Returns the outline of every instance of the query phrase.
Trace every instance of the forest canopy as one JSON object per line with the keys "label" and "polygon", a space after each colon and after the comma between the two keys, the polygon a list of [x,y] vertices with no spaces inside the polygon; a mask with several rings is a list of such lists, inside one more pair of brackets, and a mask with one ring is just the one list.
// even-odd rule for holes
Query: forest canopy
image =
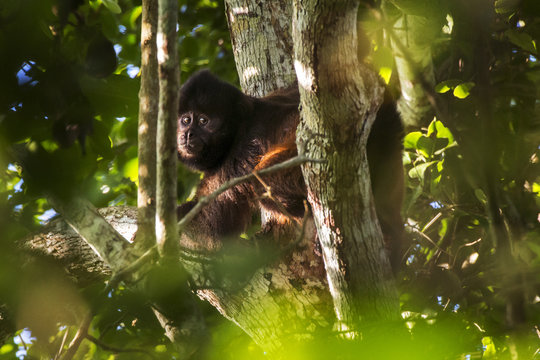
{"label": "forest canopy", "polygon": [[[319,340],[294,347],[294,358],[346,358],[475,359],[540,359],[540,67],[538,46],[540,42],[540,4],[537,0],[455,1],[361,1],[358,12],[358,57],[379,75],[392,98],[396,100],[405,125],[403,156],[406,188],[403,214],[407,245],[401,270],[395,274],[401,319],[391,323],[365,325],[363,341],[347,342],[334,332],[317,334]],[[87,198],[95,207],[137,206],[137,137],[141,58],[141,2],[137,0],[0,0],[0,359],[66,358],[89,359],[187,358],[202,359],[266,359],[265,351],[236,324],[224,318],[207,302],[196,300],[208,335],[198,340],[205,345],[186,356],[169,340],[151,310],[148,292],[160,293],[173,282],[187,284],[190,279],[158,269],[150,273],[155,287],[149,290],[122,284],[110,288],[110,270],[81,269],[68,273],[53,252],[29,248],[23,241],[60,216],[51,199]],[[238,74],[227,18],[230,1],[179,0],[177,45],[181,83],[198,70],[207,68],[227,82],[245,86],[245,74]],[[192,199],[201,175],[178,165],[178,204]],[[241,253],[220,265],[238,271],[259,267],[267,260]],[[193,310],[180,298],[177,310],[180,316]],[[242,236],[247,239],[259,230],[257,224]]]}

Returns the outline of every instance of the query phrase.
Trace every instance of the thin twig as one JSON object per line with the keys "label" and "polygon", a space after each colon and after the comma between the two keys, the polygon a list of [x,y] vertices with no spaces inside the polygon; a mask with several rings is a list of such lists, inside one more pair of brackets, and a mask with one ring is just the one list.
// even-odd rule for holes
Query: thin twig
{"label": "thin twig", "polygon": [[61,359],[64,360],[71,360],[74,356],[79,348],[82,342],[87,335],[92,319],[92,315],[89,311],[83,320],[75,336],[71,342],[68,348],[64,354]]}
{"label": "thin twig", "polygon": [[114,353],[124,353],[133,352],[142,353],[148,356],[153,359],[157,359],[157,357],[149,351],[143,349],[125,348],[119,348],[111,346],[96,338],[88,334],[86,334],[85,338],[105,350]]}
{"label": "thin twig", "polygon": [[142,255],[128,266],[115,273],[111,278],[108,283],[106,290],[108,292],[114,288],[122,281],[129,278],[131,275],[137,271],[148,262],[157,256],[157,245],[154,245],[149,249]]}
{"label": "thin twig", "polygon": [[428,224],[426,224],[422,230],[422,233],[426,233],[424,232],[431,227],[442,215],[442,212],[439,212],[436,216],[432,218]]}
{"label": "thin twig", "polygon": [[24,350],[28,350],[27,344],[25,342],[22,336],[22,334],[19,334],[18,336],[20,341],[23,346]]}
{"label": "thin twig", "polygon": [[56,360],[60,358],[63,348],[66,342],[69,331],[69,327],[66,327],[64,335],[61,343],[57,353],[54,358],[54,360]]}
{"label": "thin twig", "polygon": [[413,226],[409,227],[411,228],[412,232],[417,234],[419,235],[433,245],[437,250],[442,252],[452,257],[452,255],[443,249],[434,241],[428,236]]}
{"label": "thin twig", "polygon": [[[204,207],[224,192],[237,185],[255,178],[254,172],[253,172],[246,175],[234,178],[222,184],[217,190],[206,196],[201,197],[197,203],[178,223],[178,229],[180,233],[192,219],[201,212]],[[326,160],[318,159],[312,159],[300,154],[283,162],[258,171],[257,172],[259,175],[263,175],[297,166],[303,163],[308,162],[322,163]]]}

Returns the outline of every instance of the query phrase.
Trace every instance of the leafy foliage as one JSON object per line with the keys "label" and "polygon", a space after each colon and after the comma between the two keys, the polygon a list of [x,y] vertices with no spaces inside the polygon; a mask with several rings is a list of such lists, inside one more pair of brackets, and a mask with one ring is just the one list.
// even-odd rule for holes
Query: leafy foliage
{"label": "leafy foliage", "polygon": [[[539,144],[540,67],[537,44],[540,39],[540,4],[535,0],[497,0],[493,8],[453,2],[408,0],[395,9],[397,14],[433,19],[433,31],[422,40],[432,43],[438,84],[432,90],[438,105],[437,117],[423,127],[409,130],[404,139],[407,193],[404,209],[410,241],[405,268],[399,277],[404,322],[374,331],[360,347],[345,345],[337,339],[310,344],[293,355],[298,358],[328,358],[361,356],[385,358],[512,358],[516,352],[524,358],[537,358],[540,311]],[[141,6],[137,0],[21,0],[0,2],[0,235],[0,337],[6,328],[15,331],[0,339],[0,359],[53,357],[68,346],[89,309],[94,314],[88,332],[96,341],[85,340],[74,357],[87,359],[116,358],[175,358],[179,356],[146,305],[146,295],[124,287],[110,291],[101,283],[82,289],[67,278],[57,264],[21,252],[16,243],[54,214],[44,195],[82,193],[97,206],[136,203],[136,146],[138,78]],[[179,47],[182,79],[201,67],[209,67],[223,78],[237,82],[222,2],[211,0],[180,0]],[[201,358],[260,358],[263,354],[235,326],[216,316],[215,310],[205,307],[205,314],[213,336],[213,344]],[[374,49],[368,59],[379,69],[393,93],[398,93],[391,49],[384,34],[388,24],[368,18],[362,19]],[[179,168],[181,201],[189,196],[199,176]]]}
{"label": "leafy foliage", "polygon": [[[538,354],[538,292],[540,259],[536,250],[540,240],[538,183],[540,179],[538,154],[540,135],[538,63],[536,44],[540,35],[540,6],[534,1],[495,1],[495,7],[486,2],[469,7],[461,3],[429,6],[425,9],[404,7],[399,9],[409,16],[430,16],[438,20],[439,32],[433,42],[433,60],[438,82],[434,89],[427,89],[437,101],[436,118],[422,129],[413,129],[404,137],[407,195],[404,210],[411,242],[406,257],[406,267],[400,280],[403,315],[416,338],[436,336],[435,347],[452,346],[436,357],[449,358],[461,356],[491,358],[536,358]],[[390,51],[389,45],[380,39],[376,44],[379,54]],[[388,64],[373,56],[376,67],[387,68]],[[452,324],[453,331],[446,333],[444,324]],[[421,3],[413,1],[404,4]]]}

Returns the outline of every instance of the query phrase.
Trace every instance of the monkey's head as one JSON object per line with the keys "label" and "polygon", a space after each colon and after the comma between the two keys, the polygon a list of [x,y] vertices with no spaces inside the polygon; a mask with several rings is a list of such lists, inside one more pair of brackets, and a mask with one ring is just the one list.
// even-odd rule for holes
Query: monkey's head
{"label": "monkey's head", "polygon": [[181,162],[193,169],[205,172],[219,168],[230,152],[234,145],[241,128],[244,124],[245,102],[249,103],[249,98],[233,86],[220,80],[205,69],[193,75],[182,87],[180,91],[180,97],[178,123],[177,144],[178,155]]}

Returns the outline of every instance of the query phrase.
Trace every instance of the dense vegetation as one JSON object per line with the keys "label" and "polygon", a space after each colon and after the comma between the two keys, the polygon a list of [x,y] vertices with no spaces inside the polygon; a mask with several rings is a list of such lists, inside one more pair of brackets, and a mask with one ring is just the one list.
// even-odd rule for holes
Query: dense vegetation
{"label": "dense vegetation", "polygon": [[[540,3],[536,0],[499,0],[487,7],[467,5],[465,1],[446,2],[412,0],[388,13],[430,18],[430,31],[423,40],[431,44],[437,86],[425,90],[435,107],[429,122],[408,130],[404,140],[407,194],[404,210],[409,243],[404,269],[398,276],[404,322],[375,337],[375,341],[350,348],[324,343],[301,350],[297,356],[309,358],[316,354],[334,358],[336,354],[410,354],[412,358],[517,358],[540,358],[540,173],[540,64],[537,58],[540,38]],[[107,358],[114,353],[119,358],[174,358],[175,352],[140,294],[122,287],[107,293],[104,283],[81,287],[65,276],[59,265],[22,252],[18,241],[55,215],[45,196],[50,193],[62,196],[81,193],[97,206],[136,205],[138,80],[141,6],[137,0],[0,0],[0,309],[0,326],[18,331],[0,340],[0,359],[53,357],[68,345],[81,323],[79,307],[93,309],[89,337],[79,349],[76,358]],[[237,79],[222,1],[207,0],[180,0],[179,48],[181,80],[203,66],[234,83]],[[223,319],[205,303],[201,303],[214,341],[202,358],[254,358],[263,354],[237,327]],[[367,9],[361,21],[371,41],[372,52],[367,58],[387,81],[394,95],[399,92],[391,45],[384,31],[388,25]],[[199,177],[179,167],[179,202],[189,197]]]}

